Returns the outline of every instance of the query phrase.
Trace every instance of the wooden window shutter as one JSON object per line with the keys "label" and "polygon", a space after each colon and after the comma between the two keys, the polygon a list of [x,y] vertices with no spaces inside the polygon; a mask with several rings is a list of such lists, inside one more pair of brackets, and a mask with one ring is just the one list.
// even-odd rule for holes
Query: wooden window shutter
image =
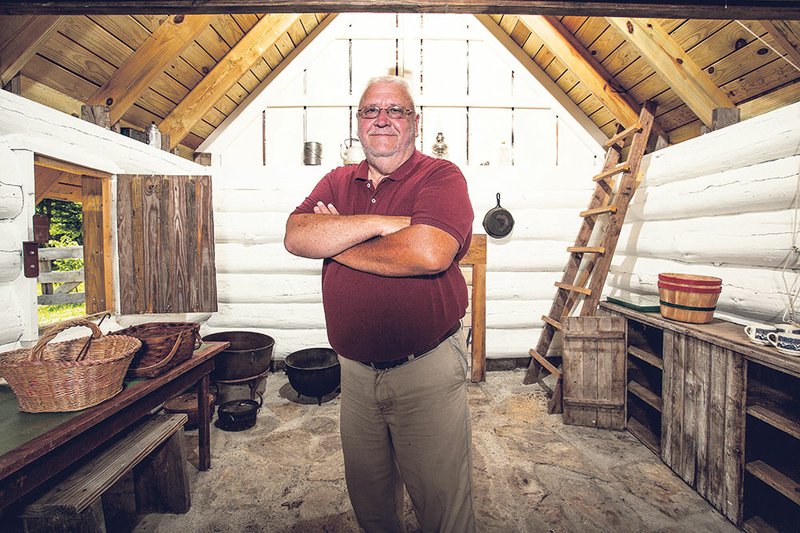
{"label": "wooden window shutter", "polygon": [[121,314],[203,312],[217,311],[217,304],[211,181],[209,176],[118,175],[117,202],[120,302]]}

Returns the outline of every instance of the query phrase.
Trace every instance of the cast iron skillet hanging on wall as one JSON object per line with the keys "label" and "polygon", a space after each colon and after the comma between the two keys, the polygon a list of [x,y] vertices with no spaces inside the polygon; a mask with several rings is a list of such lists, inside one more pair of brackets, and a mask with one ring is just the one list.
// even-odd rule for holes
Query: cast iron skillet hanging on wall
{"label": "cast iron skillet hanging on wall", "polygon": [[512,231],[514,224],[514,220],[509,211],[501,207],[500,202],[500,193],[496,193],[497,202],[497,206],[489,210],[486,214],[483,221],[483,226],[489,236],[496,238],[501,238],[505,237]]}

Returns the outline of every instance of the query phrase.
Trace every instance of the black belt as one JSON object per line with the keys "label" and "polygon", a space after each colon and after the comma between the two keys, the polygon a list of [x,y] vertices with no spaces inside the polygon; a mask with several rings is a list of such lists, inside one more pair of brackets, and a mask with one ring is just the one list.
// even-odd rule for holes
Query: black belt
{"label": "black belt", "polygon": [[389,361],[369,362],[360,362],[363,364],[377,370],[383,370],[393,368],[407,363],[413,360],[421,357],[434,349],[440,344],[453,335],[460,329],[461,325],[458,321],[443,335],[432,345],[411,355],[401,358]]}

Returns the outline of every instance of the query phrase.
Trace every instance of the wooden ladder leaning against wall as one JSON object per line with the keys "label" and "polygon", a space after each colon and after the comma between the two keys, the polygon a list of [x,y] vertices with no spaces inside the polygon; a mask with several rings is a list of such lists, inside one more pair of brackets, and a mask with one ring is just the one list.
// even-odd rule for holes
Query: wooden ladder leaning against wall
{"label": "wooden ladder leaning against wall", "polygon": [[[553,374],[558,378],[548,407],[549,414],[562,412],[561,370],[547,358],[547,353],[557,331],[561,331],[563,317],[570,316],[580,299],[583,298],[579,316],[590,316],[595,314],[610,266],[630,199],[635,191],[640,163],[645,152],[654,120],[655,103],[645,102],[637,123],[612,137],[605,143],[606,157],[602,172],[593,177],[596,187],[588,208],[579,215],[584,218],[574,246],[568,248],[569,258],[561,281],[555,283],[557,290],[549,314],[541,317],[544,323],[537,347],[528,351],[532,357],[523,384],[530,384],[538,381],[542,368]],[[592,238],[595,227],[601,215],[608,215],[608,222],[604,227],[605,233]],[[597,246],[590,246],[590,239],[599,242]],[[623,151],[627,148],[627,157],[623,161]],[[620,176],[616,184],[614,176]]]}

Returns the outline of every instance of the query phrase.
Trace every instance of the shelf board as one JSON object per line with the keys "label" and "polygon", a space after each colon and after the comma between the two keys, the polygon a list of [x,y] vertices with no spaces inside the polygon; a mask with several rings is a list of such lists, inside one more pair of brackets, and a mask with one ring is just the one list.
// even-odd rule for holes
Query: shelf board
{"label": "shelf board", "polygon": [[630,381],[628,384],[628,391],[655,409],[660,413],[662,412],[663,399],[656,394],[635,381]]}
{"label": "shelf board", "polygon": [[766,423],[775,427],[799,440],[800,438],[800,420],[798,420],[796,414],[791,414],[782,410],[777,405],[771,405],[755,404],[747,407],[747,413],[754,417],[759,419]]}
{"label": "shelf board", "polygon": [[658,456],[660,453],[660,437],[655,434],[635,418],[631,417],[627,421],[626,429],[646,446]]}
{"label": "shelf board", "polygon": [[746,471],[750,473],[754,476],[785,496],[795,504],[800,505],[800,484],[761,460],[756,460],[746,464]]}
{"label": "shelf board", "polygon": [[663,360],[655,355],[634,346],[628,346],[628,354],[633,356],[651,365],[663,370]]}
{"label": "shelf board", "polygon": [[754,516],[749,519],[742,525],[743,529],[749,533],[779,533],[779,530],[773,527],[767,522],[759,516]]}

